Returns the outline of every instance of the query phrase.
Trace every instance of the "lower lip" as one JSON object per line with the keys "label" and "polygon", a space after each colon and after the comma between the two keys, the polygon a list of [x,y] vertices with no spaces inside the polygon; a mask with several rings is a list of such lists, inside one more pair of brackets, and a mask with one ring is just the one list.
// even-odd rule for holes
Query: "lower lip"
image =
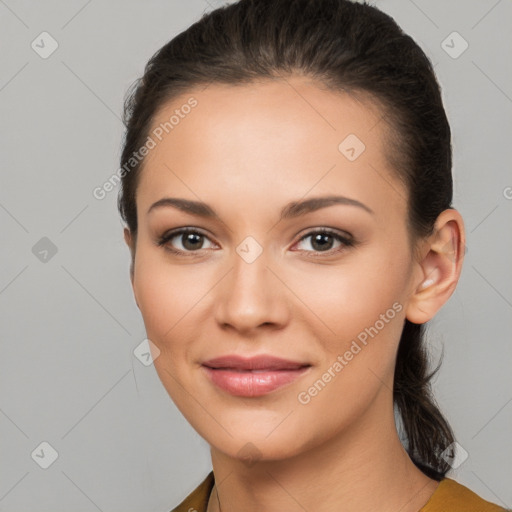
{"label": "lower lip", "polygon": [[249,371],[241,371],[222,369],[214,369],[204,366],[202,366],[213,383],[220,388],[235,396],[252,397],[263,396],[294,381],[306,373],[310,367],[305,367],[295,370],[278,370],[257,372]]}

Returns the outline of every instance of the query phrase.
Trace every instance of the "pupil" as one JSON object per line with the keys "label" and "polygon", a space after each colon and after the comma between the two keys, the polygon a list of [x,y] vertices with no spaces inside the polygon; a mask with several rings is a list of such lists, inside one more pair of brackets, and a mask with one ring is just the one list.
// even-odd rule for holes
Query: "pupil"
{"label": "pupil", "polygon": [[[184,239],[182,239],[183,246],[187,249],[189,249],[193,250],[198,248],[198,244],[194,245],[194,242],[201,242],[202,236],[204,235],[201,235],[193,233],[189,233],[184,235],[183,234]],[[199,244],[199,248],[200,246],[202,244]],[[192,244],[190,245],[187,244]]]}
{"label": "pupil", "polygon": [[[316,234],[313,238],[312,246],[316,249],[323,250],[327,250],[331,248],[332,244],[332,239],[331,239],[329,244],[329,240],[326,241],[326,239],[332,238],[331,235],[327,234]],[[320,244],[316,247],[315,248],[315,244]],[[327,245],[328,247],[325,246]]]}

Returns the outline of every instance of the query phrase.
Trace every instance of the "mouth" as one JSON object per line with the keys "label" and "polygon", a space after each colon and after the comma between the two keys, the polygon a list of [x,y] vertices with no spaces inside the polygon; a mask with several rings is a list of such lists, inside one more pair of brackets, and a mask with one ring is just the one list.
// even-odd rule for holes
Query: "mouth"
{"label": "mouth", "polygon": [[214,385],[234,396],[253,397],[262,396],[278,389],[294,381],[306,373],[312,365],[266,355],[249,358],[244,358],[234,355],[212,359],[204,362],[201,367]]}

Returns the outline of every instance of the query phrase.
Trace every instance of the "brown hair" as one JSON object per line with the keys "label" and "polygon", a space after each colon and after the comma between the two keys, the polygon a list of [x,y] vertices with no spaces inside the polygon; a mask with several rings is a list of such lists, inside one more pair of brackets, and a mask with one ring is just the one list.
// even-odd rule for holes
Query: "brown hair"
{"label": "brown hair", "polygon": [[[343,0],[241,0],[208,13],[157,51],[147,64],[143,75],[126,94],[124,113],[126,131],[121,159],[121,167],[144,145],[156,113],[169,101],[196,86],[217,83],[236,85],[263,79],[275,79],[287,74],[299,74],[312,78],[332,90],[365,95],[379,104],[387,128],[389,147],[387,158],[408,192],[408,226],[412,241],[431,234],[438,215],[444,210],[452,207],[451,144],[450,128],[442,103],[440,88],[429,60],[412,38],[404,33],[392,18],[370,5]],[[406,319],[398,350],[394,379],[394,402],[398,409],[406,438],[405,445],[411,459],[427,476],[440,481],[451,467],[440,455],[454,440],[453,432],[432,397],[430,380],[439,367],[428,374],[428,356],[424,344],[424,324],[413,324]],[[136,189],[144,160],[123,175],[118,205],[121,216],[135,238],[137,233]]]}

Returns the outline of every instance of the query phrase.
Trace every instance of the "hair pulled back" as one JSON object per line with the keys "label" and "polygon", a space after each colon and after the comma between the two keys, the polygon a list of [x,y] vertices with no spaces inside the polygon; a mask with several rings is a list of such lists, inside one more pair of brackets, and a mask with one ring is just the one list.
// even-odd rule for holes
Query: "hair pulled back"
{"label": "hair pulled back", "polygon": [[[154,117],[165,103],[197,86],[218,83],[235,85],[296,74],[310,77],[329,89],[370,98],[378,104],[389,133],[388,160],[408,192],[408,224],[411,240],[431,234],[438,215],[452,205],[452,164],[450,127],[442,104],[440,88],[429,60],[412,38],[405,34],[391,17],[369,5],[345,0],[241,0],[208,13],[157,51],[147,64],[143,76],[134,83],[126,96],[124,108],[125,135],[121,158],[121,167],[145,144]],[[451,467],[439,454],[454,441],[452,430],[437,406],[431,392],[431,378],[440,366],[428,374],[429,360],[424,343],[424,324],[413,324],[406,319],[398,348],[394,380],[394,402],[398,410],[405,435],[405,447],[413,462],[428,476],[440,481]],[[124,174],[118,200],[118,207],[122,218],[133,235],[137,235],[137,213],[135,195],[143,163],[141,160]]]}

